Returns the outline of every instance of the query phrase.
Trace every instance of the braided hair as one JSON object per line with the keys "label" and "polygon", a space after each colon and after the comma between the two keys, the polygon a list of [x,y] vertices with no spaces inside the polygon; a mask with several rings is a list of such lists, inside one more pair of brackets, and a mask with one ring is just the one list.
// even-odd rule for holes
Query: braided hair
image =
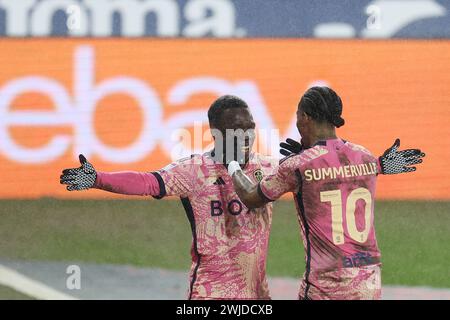
{"label": "braided hair", "polygon": [[345,120],[341,117],[343,106],[340,98],[335,91],[327,87],[319,87],[312,87],[305,92],[300,101],[298,107],[301,107],[304,112],[315,120],[322,122],[327,122],[338,128],[345,124]]}

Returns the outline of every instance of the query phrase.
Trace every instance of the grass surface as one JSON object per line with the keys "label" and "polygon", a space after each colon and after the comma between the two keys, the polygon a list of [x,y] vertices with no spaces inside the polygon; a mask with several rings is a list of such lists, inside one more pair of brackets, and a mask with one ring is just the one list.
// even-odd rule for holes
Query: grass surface
{"label": "grass surface", "polygon": [[0,285],[0,300],[8,299],[9,300],[34,300],[34,299],[30,297],[16,291],[10,288]]}
{"label": "grass surface", "polygon": [[[87,200],[83,201],[43,199],[39,200],[0,200],[0,258],[58,261],[78,261],[160,267],[179,270],[188,270],[190,263],[191,230],[180,201],[102,200]],[[378,242],[382,253],[384,284],[419,285],[450,288],[450,202],[389,202],[377,201],[375,224]],[[268,274],[274,276],[301,277],[305,264],[294,206],[291,201],[281,201],[276,203],[274,214],[268,259]]]}

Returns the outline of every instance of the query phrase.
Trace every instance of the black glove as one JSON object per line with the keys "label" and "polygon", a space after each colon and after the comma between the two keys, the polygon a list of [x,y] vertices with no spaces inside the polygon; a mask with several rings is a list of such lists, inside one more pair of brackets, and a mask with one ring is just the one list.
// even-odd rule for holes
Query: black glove
{"label": "black glove", "polygon": [[81,165],[79,168],[66,169],[62,171],[62,175],[60,177],[60,184],[67,184],[67,191],[82,190],[92,188],[96,180],[97,174],[94,168],[86,159],[81,153],[79,158]]}
{"label": "black glove", "polygon": [[422,163],[422,158],[426,155],[418,149],[408,149],[400,151],[397,151],[400,145],[400,139],[396,139],[394,145],[385,151],[383,155],[379,157],[379,161],[381,168],[381,174],[396,174],[416,171],[416,167],[408,167],[415,164]]}
{"label": "black glove", "polygon": [[303,148],[302,144],[292,139],[288,138],[287,137],[286,142],[281,142],[280,145],[280,153],[286,157],[291,155],[300,153],[303,149]]}

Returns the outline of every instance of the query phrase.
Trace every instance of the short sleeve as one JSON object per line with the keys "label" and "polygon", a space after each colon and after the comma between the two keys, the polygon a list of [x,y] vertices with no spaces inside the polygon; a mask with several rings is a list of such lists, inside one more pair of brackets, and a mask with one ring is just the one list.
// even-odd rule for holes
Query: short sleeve
{"label": "short sleeve", "polygon": [[294,157],[293,157],[281,163],[275,171],[274,174],[266,176],[259,184],[258,189],[260,195],[270,201],[274,201],[281,197],[284,194],[288,192],[294,192],[298,187],[298,178],[296,172],[298,169]]}
{"label": "short sleeve", "polygon": [[172,163],[158,171],[152,173],[154,174],[158,181],[160,189],[160,194],[154,198],[160,199],[166,196],[174,196],[187,197],[194,189],[194,177],[196,170],[195,164],[191,156],[188,158],[184,158]]}

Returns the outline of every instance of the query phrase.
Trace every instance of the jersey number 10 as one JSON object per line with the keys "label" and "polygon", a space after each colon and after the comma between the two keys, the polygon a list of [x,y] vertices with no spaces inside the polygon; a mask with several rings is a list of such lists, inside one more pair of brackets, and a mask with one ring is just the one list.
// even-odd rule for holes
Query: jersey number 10
{"label": "jersey number 10", "polygon": [[[354,240],[363,244],[367,240],[371,226],[372,198],[370,191],[365,188],[357,188],[348,195],[346,203],[346,220],[348,235]],[[331,202],[332,228],[332,237],[334,245],[339,245],[344,244],[343,215],[342,202],[343,202],[342,195],[340,190],[333,190],[329,191],[324,191],[320,193],[320,198],[321,202]],[[365,227],[363,231],[358,231],[356,224],[355,210],[357,201],[361,199],[365,201]]]}

